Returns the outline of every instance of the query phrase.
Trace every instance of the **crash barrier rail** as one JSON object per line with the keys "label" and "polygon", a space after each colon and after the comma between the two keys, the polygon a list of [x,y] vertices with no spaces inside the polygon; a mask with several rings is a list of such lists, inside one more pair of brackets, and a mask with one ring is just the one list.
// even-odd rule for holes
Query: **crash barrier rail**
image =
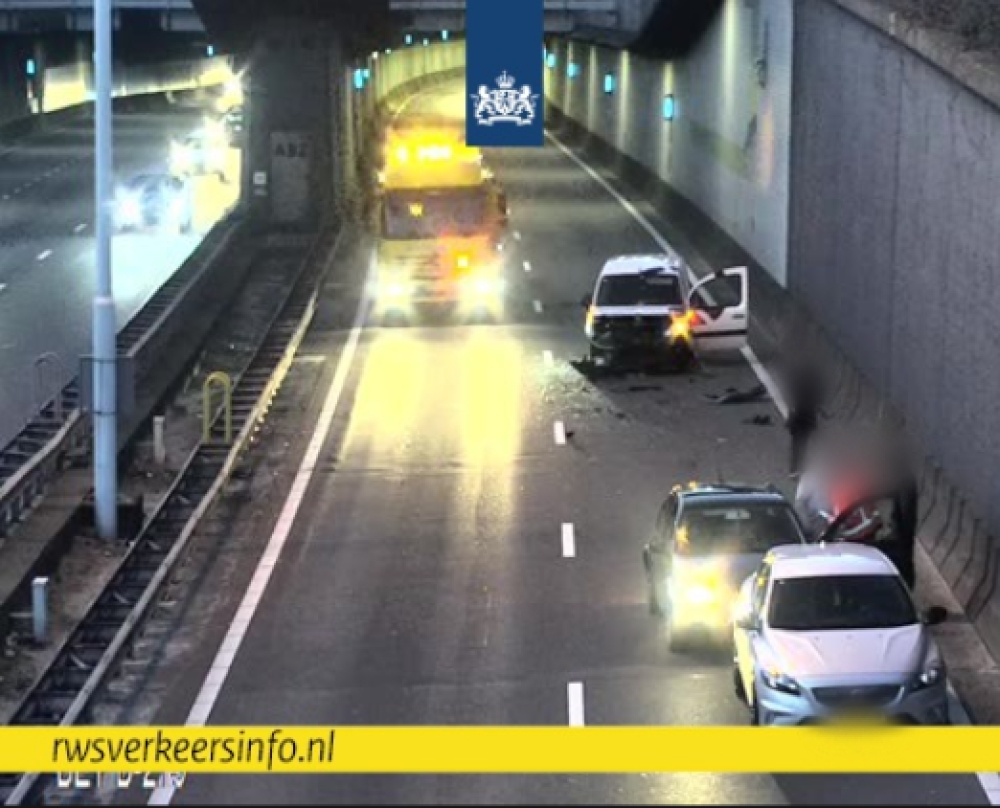
{"label": "crash barrier rail", "polygon": [[[0,538],[8,536],[11,528],[23,519],[54,478],[65,467],[68,456],[86,451],[91,432],[91,421],[82,411],[80,376],[76,376],[44,405],[41,410],[0,453]],[[157,356],[174,331],[172,326],[192,314],[184,304],[192,290],[199,286],[240,232],[242,223],[235,213],[230,213],[216,225],[195,252],[133,317],[119,333],[117,339],[119,357],[126,357],[133,362],[136,382],[141,382],[157,360]]]}
{"label": "crash barrier rail", "polygon": [[[209,440],[196,447],[101,594],[19,706],[9,724],[16,726],[70,726],[82,718],[122,656],[137,638],[136,633],[192,537],[197,526],[221,492],[251,442],[279,390],[317,310],[323,281],[341,237],[326,229],[307,250],[286,250],[297,268],[289,274],[285,300],[276,311],[250,359],[232,389],[235,438],[231,446],[223,443],[227,426],[225,413],[215,414]],[[50,777],[30,773],[0,775],[0,799],[11,805],[37,801]]]}

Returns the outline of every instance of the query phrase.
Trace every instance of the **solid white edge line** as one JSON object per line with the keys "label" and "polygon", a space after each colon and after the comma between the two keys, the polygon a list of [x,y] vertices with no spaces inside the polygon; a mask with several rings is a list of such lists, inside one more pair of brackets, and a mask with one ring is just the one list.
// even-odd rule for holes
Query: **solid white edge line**
{"label": "solid white edge line", "polygon": [[563,557],[568,558],[576,558],[575,533],[573,523],[562,523],[562,547]]}
{"label": "solid white edge line", "polygon": [[[367,296],[363,294],[347,341],[342,352],[335,375],[330,385],[320,416],[265,551],[258,563],[249,586],[190,711],[186,722],[186,726],[203,726],[207,723],[230,670],[287,540],[317,466],[320,454],[328,438],[365,324],[368,302]],[[148,805],[170,805],[176,790],[175,786],[156,788],[148,800]],[[363,289],[370,288],[367,279]]]}
{"label": "solid white edge line", "polygon": [[37,256],[37,261],[42,262],[47,260],[52,254],[52,250],[49,249],[44,251]]}
{"label": "solid white edge line", "polygon": [[585,710],[583,682],[570,682],[567,686],[568,716],[568,722],[570,727],[581,727],[585,726]]}
{"label": "solid white edge line", "polygon": [[560,445],[565,445],[566,439],[565,424],[561,421],[556,421],[553,427],[555,444]]}
{"label": "solid white edge line", "polygon": [[[626,199],[588,164],[551,133],[546,133],[547,137],[567,156],[608,192],[647,232],[662,250],[670,254],[675,254],[666,239],[644,215],[630,202]],[[788,416],[787,404],[772,376],[748,344],[742,353],[761,382],[765,387],[783,418]],[[989,772],[975,774],[991,805],[1000,805],[1000,774]],[[959,724],[971,725],[972,721],[949,681],[948,687],[953,715]]]}

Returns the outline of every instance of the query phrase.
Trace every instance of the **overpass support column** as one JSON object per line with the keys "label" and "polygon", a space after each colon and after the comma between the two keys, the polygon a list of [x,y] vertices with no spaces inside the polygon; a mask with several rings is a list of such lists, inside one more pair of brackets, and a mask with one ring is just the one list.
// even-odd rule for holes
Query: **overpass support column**
{"label": "overpass support column", "polygon": [[332,186],[334,99],[331,64],[338,50],[330,44],[336,41],[330,30],[313,22],[294,20],[269,20],[255,33],[247,102],[248,126],[249,187],[245,198],[249,200],[251,218],[260,233],[275,230],[304,231],[315,229],[334,201]]}

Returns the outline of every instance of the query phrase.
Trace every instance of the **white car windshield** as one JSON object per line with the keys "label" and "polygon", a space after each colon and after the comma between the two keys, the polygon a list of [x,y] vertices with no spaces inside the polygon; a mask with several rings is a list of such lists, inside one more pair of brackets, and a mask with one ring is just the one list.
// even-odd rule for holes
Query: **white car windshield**
{"label": "white car windshield", "polygon": [[609,275],[604,277],[600,283],[595,302],[597,306],[606,307],[637,306],[680,306],[684,303],[678,277],[672,273],[658,275],[654,274],[644,275]]}
{"label": "white car windshield", "polygon": [[792,631],[836,631],[897,628],[917,624],[918,617],[911,599],[901,579],[893,575],[845,575],[778,579],[774,583],[771,595],[768,622],[772,629]]}

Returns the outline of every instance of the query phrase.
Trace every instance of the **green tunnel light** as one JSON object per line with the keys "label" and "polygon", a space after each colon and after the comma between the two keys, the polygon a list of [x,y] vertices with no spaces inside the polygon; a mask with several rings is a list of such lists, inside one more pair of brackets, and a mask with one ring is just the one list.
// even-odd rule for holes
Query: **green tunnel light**
{"label": "green tunnel light", "polygon": [[413,35],[411,34],[406,34],[405,39],[405,44],[409,46],[413,44]]}
{"label": "green tunnel light", "polygon": [[616,88],[616,78],[613,72],[607,72],[604,77],[604,93],[607,95],[614,95]]}
{"label": "green tunnel light", "polygon": [[446,29],[441,31],[441,36],[443,41],[448,41],[450,37],[450,32]]}
{"label": "green tunnel light", "polygon": [[549,69],[555,69],[557,66],[557,57],[556,53],[552,52],[548,52],[546,59],[546,64]]}
{"label": "green tunnel light", "polygon": [[35,59],[28,59],[26,63],[26,74],[30,77],[34,77],[37,73],[37,64]]}
{"label": "green tunnel light", "polygon": [[580,68],[578,64],[572,61],[567,67],[567,75],[570,79],[574,79],[578,77],[580,72]]}
{"label": "green tunnel light", "polygon": [[365,80],[364,71],[359,68],[354,70],[353,79],[354,88],[359,91],[363,89],[365,84]]}

